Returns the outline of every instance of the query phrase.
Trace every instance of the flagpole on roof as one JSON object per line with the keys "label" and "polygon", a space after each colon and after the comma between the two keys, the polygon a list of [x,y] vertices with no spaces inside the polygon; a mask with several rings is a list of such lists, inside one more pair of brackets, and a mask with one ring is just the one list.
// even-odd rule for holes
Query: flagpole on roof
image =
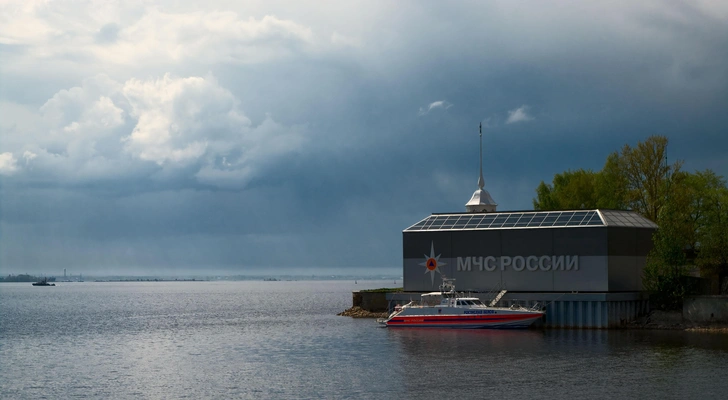
{"label": "flagpole on roof", "polygon": [[466,204],[466,212],[495,212],[497,205],[486,189],[484,189],[483,166],[482,137],[482,121],[479,126],[479,156],[480,154],[479,164],[480,168],[478,182],[478,189],[473,194],[470,200]]}
{"label": "flagpole on roof", "polygon": [[480,145],[480,158],[479,156],[480,162],[480,173],[478,182],[478,186],[481,191],[484,187],[483,170],[482,144],[482,122],[481,122],[479,127]]}

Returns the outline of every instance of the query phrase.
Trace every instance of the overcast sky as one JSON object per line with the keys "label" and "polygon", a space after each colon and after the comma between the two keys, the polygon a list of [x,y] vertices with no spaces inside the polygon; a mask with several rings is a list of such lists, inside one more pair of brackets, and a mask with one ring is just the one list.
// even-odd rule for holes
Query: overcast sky
{"label": "overcast sky", "polygon": [[683,159],[687,170],[709,169],[728,176],[728,3],[719,1],[611,1],[607,2],[487,1],[143,1],[104,2],[22,0],[0,4],[0,273],[106,273],[211,272],[247,273],[263,266],[269,271],[318,267],[401,270],[402,230],[433,212],[461,212],[478,184],[478,124],[484,123],[484,182],[501,210],[531,209],[536,185],[567,169],[600,169],[609,153],[658,133],[670,137],[669,160]]}

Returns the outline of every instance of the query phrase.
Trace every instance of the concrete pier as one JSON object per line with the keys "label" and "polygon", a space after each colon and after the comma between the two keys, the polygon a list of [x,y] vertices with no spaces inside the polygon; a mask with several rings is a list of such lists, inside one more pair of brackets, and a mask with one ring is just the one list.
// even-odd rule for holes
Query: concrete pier
{"label": "concrete pier", "polygon": [[683,309],[683,318],[688,321],[695,323],[728,323],[728,296],[724,295],[714,295],[712,296],[694,296],[688,297],[684,300]]}

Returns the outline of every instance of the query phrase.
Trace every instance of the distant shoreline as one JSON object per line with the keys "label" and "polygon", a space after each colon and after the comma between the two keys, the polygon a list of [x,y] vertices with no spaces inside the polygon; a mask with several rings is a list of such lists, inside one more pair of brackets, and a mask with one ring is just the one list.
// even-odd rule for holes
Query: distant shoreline
{"label": "distant shoreline", "polygon": [[[210,281],[209,279],[191,278],[180,279],[180,278],[169,279],[161,278],[127,278],[125,279],[94,279],[93,282],[201,282]],[[78,281],[59,281],[62,282],[66,282],[73,283]]]}
{"label": "distant shoreline", "polygon": [[[89,276],[85,275],[80,279],[75,276],[66,278],[53,276],[46,277],[49,282],[66,283],[97,282],[203,282],[246,281],[284,282],[297,281],[349,281],[353,284],[359,284],[373,281],[380,282],[384,281],[401,282],[401,278],[397,278],[373,276],[328,276],[294,275],[281,275],[255,276],[251,275],[229,276],[117,276]],[[18,280],[14,274],[7,277],[0,277],[0,283],[12,283],[35,282],[45,278],[43,277],[28,275],[18,275],[23,277]]]}
{"label": "distant shoreline", "polygon": [[55,282],[57,278],[55,277],[47,277],[35,276],[27,274],[20,274],[16,275],[8,275],[5,277],[0,277],[0,282],[16,283],[20,283],[37,282],[45,279],[49,282]]}

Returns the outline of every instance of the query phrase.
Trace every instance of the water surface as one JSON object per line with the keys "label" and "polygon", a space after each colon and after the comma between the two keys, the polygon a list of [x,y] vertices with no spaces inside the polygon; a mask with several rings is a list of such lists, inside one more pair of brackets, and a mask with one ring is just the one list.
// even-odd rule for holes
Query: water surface
{"label": "water surface", "polygon": [[220,282],[107,282],[61,283],[54,287],[33,287],[27,283],[0,283],[0,398],[434,398],[480,398],[502,396],[513,398],[652,398],[656,399],[725,398],[728,391],[728,335],[669,331],[530,330],[520,331],[413,329],[384,329],[369,319],[353,319],[334,315],[350,306],[352,289],[393,286],[392,282],[361,281],[355,282],[334,281],[284,282],[224,281]]}

